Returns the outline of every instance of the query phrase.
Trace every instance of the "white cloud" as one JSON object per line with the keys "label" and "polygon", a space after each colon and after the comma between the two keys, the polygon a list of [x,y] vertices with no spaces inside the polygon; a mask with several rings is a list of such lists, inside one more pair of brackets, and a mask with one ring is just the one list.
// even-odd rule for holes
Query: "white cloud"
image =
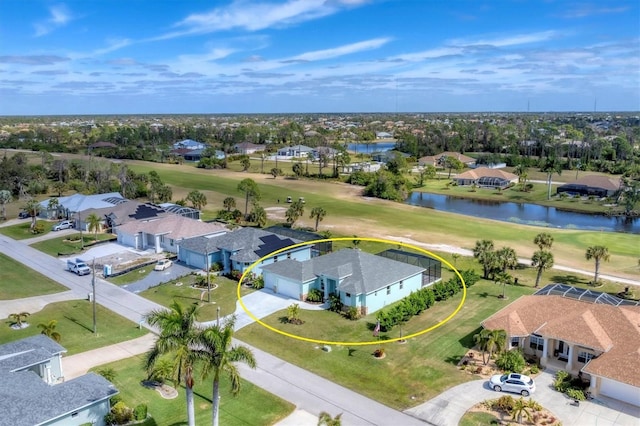
{"label": "white cloud", "polygon": [[45,20],[34,24],[35,30],[35,36],[38,37],[48,34],[56,29],[64,26],[74,18],[63,3],[49,8],[50,17]]}
{"label": "white cloud", "polygon": [[368,50],[376,49],[388,43],[391,39],[389,38],[378,38],[364,41],[327,49],[308,52],[292,57],[284,61],[314,61],[328,59]]}
{"label": "white cloud", "polygon": [[450,45],[463,47],[472,46],[485,46],[504,47],[541,42],[546,41],[559,36],[559,32],[550,30],[541,32],[527,34],[523,34],[490,39],[467,40],[459,39],[450,41]]}

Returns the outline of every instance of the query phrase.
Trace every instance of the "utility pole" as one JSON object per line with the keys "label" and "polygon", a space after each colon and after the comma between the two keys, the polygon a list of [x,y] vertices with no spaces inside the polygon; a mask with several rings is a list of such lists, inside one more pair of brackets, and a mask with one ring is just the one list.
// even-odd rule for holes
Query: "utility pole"
{"label": "utility pole", "polygon": [[97,334],[96,309],[96,291],[95,270],[95,256],[93,259],[92,270],[93,274],[92,275],[92,290],[93,294],[92,296],[93,306],[93,332],[96,336]]}
{"label": "utility pole", "polygon": [[[209,252],[205,254],[206,258],[206,269],[207,283],[208,293],[207,302],[210,303],[211,301],[210,293],[211,289],[210,276],[209,255]],[[207,251],[206,249],[205,252]]]}
{"label": "utility pole", "polygon": [[81,250],[84,250],[83,238],[82,229],[82,224],[80,212],[78,212],[78,227],[80,231],[81,246]]}
{"label": "utility pole", "polygon": [[219,329],[220,325],[220,306],[218,306],[217,309],[217,326]]}

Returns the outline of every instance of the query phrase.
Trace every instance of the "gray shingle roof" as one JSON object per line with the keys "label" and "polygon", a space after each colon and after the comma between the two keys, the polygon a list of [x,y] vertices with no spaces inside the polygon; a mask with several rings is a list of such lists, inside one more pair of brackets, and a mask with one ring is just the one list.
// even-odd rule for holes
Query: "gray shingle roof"
{"label": "gray shingle roof", "polygon": [[366,253],[356,249],[344,249],[333,253],[313,258],[307,261],[300,262],[293,260],[287,260],[263,266],[262,270],[301,282],[309,281],[315,277],[323,275],[342,279],[338,290],[356,294],[369,293],[382,289],[391,284],[423,272],[424,268]]}
{"label": "gray shingle roof", "polygon": [[46,336],[39,334],[16,341],[0,345],[0,372],[10,372],[22,369],[45,361],[58,354],[67,352],[65,348]]}

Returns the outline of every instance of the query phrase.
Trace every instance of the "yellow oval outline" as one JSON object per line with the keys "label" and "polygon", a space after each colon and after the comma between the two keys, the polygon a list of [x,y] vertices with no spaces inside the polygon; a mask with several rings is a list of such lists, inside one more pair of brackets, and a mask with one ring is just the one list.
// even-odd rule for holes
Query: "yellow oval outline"
{"label": "yellow oval outline", "polygon": [[[457,269],[450,263],[441,257],[421,248],[408,244],[391,240],[365,237],[336,237],[309,241],[295,244],[275,251],[259,259],[247,268],[240,278],[237,288],[237,300],[246,314],[256,322],[262,326],[272,331],[290,338],[308,342],[326,345],[359,346],[377,345],[386,343],[390,343],[415,337],[425,334],[443,325],[453,318],[460,310],[464,304],[467,294],[467,288],[463,278]],[[293,248],[311,245],[318,243],[333,241],[352,241],[354,240],[367,241],[387,244],[391,243],[393,244],[410,248],[426,254],[442,262],[452,269],[462,282],[463,295],[461,301],[453,312],[443,320],[432,326],[415,333],[396,338],[377,341],[353,342],[327,341],[310,338],[282,331],[263,322],[250,312],[242,300],[241,291],[241,285],[245,278],[256,265],[266,259]]]}

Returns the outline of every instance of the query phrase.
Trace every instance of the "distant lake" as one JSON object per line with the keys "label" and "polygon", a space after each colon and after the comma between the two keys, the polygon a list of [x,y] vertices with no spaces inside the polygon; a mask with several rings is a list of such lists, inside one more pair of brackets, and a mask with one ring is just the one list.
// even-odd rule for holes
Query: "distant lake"
{"label": "distant lake", "polygon": [[396,144],[395,142],[391,142],[369,143],[368,145],[363,142],[358,144],[352,143],[347,144],[347,150],[361,154],[370,154],[374,152],[380,152],[387,151],[391,150],[395,148]]}
{"label": "distant lake", "polygon": [[408,204],[430,208],[437,210],[502,221],[537,226],[567,229],[578,229],[613,232],[620,232],[640,234],[640,218],[612,217],[603,215],[572,212],[550,207],[526,203],[503,202],[490,200],[478,200],[419,192],[413,192],[405,202]]}

